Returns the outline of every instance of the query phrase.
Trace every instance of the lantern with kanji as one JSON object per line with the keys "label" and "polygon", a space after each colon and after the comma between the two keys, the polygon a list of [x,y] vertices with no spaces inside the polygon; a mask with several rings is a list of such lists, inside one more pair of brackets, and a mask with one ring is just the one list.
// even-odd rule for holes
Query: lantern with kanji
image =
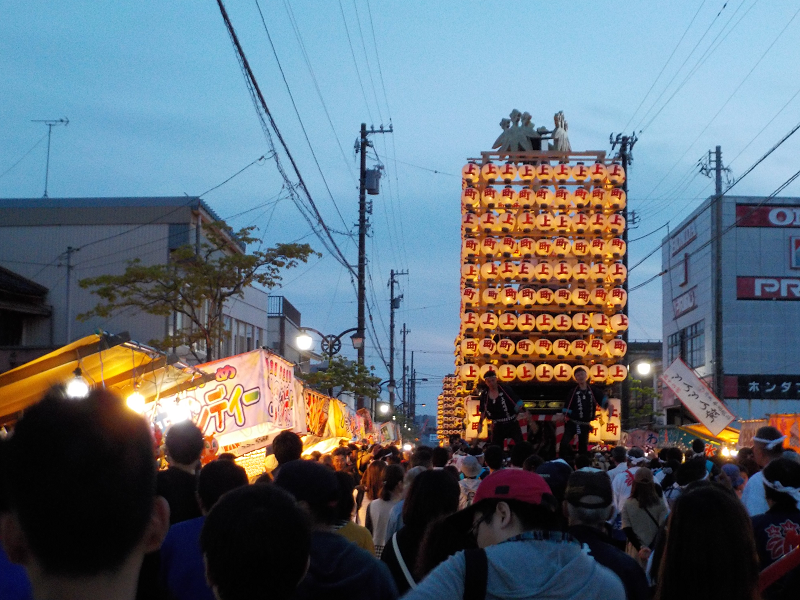
{"label": "lantern with kanji", "polygon": [[617,213],[613,213],[607,217],[606,222],[606,230],[614,235],[620,234],[625,228],[625,219],[622,215]]}
{"label": "lantern with kanji", "polygon": [[596,383],[604,382],[608,377],[608,368],[604,364],[600,363],[596,363],[590,367],[589,374],[591,382]]}
{"label": "lantern with kanji", "polygon": [[605,253],[614,259],[618,259],[622,257],[626,252],[626,244],[624,240],[620,238],[615,237],[606,241],[605,246]]}
{"label": "lantern with kanji", "polygon": [[562,359],[569,355],[570,351],[570,342],[565,339],[558,339],[553,342],[552,353],[558,358]]}
{"label": "lantern with kanji", "polygon": [[536,224],[536,228],[543,232],[547,232],[553,230],[554,226],[554,222],[553,215],[548,212],[544,212],[537,215],[535,220]]}
{"label": "lantern with kanji", "polygon": [[607,225],[606,221],[606,217],[601,213],[595,213],[590,217],[589,222],[589,231],[594,234],[599,234],[603,233]]}
{"label": "lantern with kanji", "polygon": [[609,300],[612,306],[620,308],[625,306],[627,299],[627,292],[622,288],[616,287],[611,290]]}
{"label": "lantern with kanji", "polygon": [[516,377],[516,365],[504,364],[498,367],[497,371],[497,375],[498,379],[502,382],[509,382],[513,381]]}
{"label": "lantern with kanji", "polygon": [[524,237],[518,240],[517,251],[522,258],[531,258],[534,253],[535,243],[533,239],[528,237]]}
{"label": "lantern with kanji", "polygon": [[536,201],[534,191],[528,188],[523,188],[518,192],[518,196],[517,201],[519,206],[523,209],[528,209],[535,205]]}
{"label": "lantern with kanji", "polygon": [[554,298],[554,294],[552,290],[548,288],[542,288],[537,291],[537,303],[541,305],[546,305],[552,303]]}
{"label": "lantern with kanji", "polygon": [[518,278],[521,282],[526,283],[532,279],[534,271],[534,265],[529,261],[523,261],[519,263],[518,274]]}
{"label": "lantern with kanji", "polygon": [[606,280],[608,274],[608,270],[604,263],[594,263],[589,270],[590,271],[589,278],[592,282],[599,283],[604,283]]}
{"label": "lantern with kanji", "polygon": [[536,175],[536,171],[534,165],[520,165],[517,169],[517,174],[520,179],[527,184],[529,184],[535,179]]}
{"label": "lantern with kanji", "polygon": [[572,298],[572,294],[570,290],[565,288],[559,288],[554,291],[553,296],[553,300],[559,307],[563,308],[570,304]]}
{"label": "lantern with kanji", "polygon": [[522,288],[518,293],[518,301],[521,306],[525,308],[531,308],[536,302],[536,291],[531,288]]}
{"label": "lantern with kanji", "polygon": [[571,366],[565,363],[558,363],[554,368],[553,375],[555,380],[559,382],[567,382],[571,380],[573,372],[573,370]]}
{"label": "lantern with kanji", "polygon": [[549,263],[544,261],[537,264],[534,269],[534,278],[541,283],[547,283],[552,277],[553,271]]}
{"label": "lantern with kanji", "polygon": [[625,266],[620,261],[611,265],[608,271],[607,281],[616,285],[622,284],[625,280],[627,276],[627,270]]}
{"label": "lantern with kanji", "polygon": [[535,368],[533,364],[527,363],[522,363],[516,367],[516,377],[519,381],[524,382],[529,382],[535,379]]}
{"label": "lantern with kanji", "polygon": [[616,186],[622,185],[624,183],[626,175],[624,169],[620,164],[615,162],[607,168],[607,177],[610,183]]}
{"label": "lantern with kanji", "polygon": [[510,331],[516,329],[517,325],[517,316],[513,313],[509,312],[505,312],[500,315],[499,320],[499,329],[506,331]]}
{"label": "lantern with kanji", "polygon": [[582,358],[587,355],[588,349],[588,343],[584,339],[578,338],[571,342],[570,347],[570,354],[578,358]]}
{"label": "lantern with kanji", "polygon": [[608,299],[608,293],[603,287],[598,287],[593,289],[590,293],[590,302],[594,305],[600,307],[604,307]]}
{"label": "lantern with kanji", "polygon": [[552,254],[559,258],[563,258],[569,255],[572,249],[572,245],[569,239],[565,237],[557,237],[553,242]]}
{"label": "lantern with kanji", "polygon": [[467,382],[473,382],[477,381],[479,372],[478,367],[474,364],[465,364],[460,366],[459,371],[459,377],[462,381]]}
{"label": "lantern with kanji", "polygon": [[[572,267],[572,277],[575,282],[579,284],[584,284],[588,279],[590,275],[590,266],[583,262],[576,262]],[[588,301],[588,295],[587,298]]]}
{"label": "lantern with kanji", "polygon": [[523,210],[519,214],[516,219],[516,230],[524,233],[528,233],[537,228],[537,223],[536,216],[531,212]]}
{"label": "lantern with kanji", "polygon": [[484,379],[487,372],[492,371],[497,371],[497,368],[493,365],[489,363],[488,363],[481,366],[479,371],[479,375],[481,379]]}
{"label": "lantern with kanji", "polygon": [[539,240],[535,242],[535,252],[537,256],[543,257],[547,257],[551,255],[553,251],[553,242],[549,239],[544,238]]}
{"label": "lantern with kanji", "polygon": [[497,178],[502,179],[505,183],[509,183],[514,180],[517,176],[517,169],[515,164],[509,162],[498,166],[499,174]]}
{"label": "lantern with kanji", "polygon": [[473,312],[466,312],[462,314],[461,322],[461,326],[462,330],[466,333],[471,333],[475,331],[478,325],[478,315]]}
{"label": "lantern with kanji", "polygon": [[567,331],[571,329],[572,325],[572,318],[567,314],[558,314],[554,316],[554,329],[557,331]]}
{"label": "lantern with kanji", "polygon": [[517,353],[521,355],[526,357],[531,355],[534,349],[533,347],[533,343],[530,339],[523,338],[518,341],[516,345],[516,349]]}
{"label": "lantern with kanji", "polygon": [[510,282],[514,280],[517,276],[518,272],[518,268],[516,264],[512,262],[508,261],[500,264],[499,269],[499,274],[501,279],[506,282]]}
{"label": "lantern with kanji", "polygon": [[474,356],[478,351],[478,340],[471,338],[464,338],[461,342],[460,347],[462,355],[467,356]]}
{"label": "lantern with kanji", "polygon": [[478,188],[468,187],[462,191],[461,199],[464,209],[469,210],[477,209],[481,203],[481,195]]}
{"label": "lantern with kanji", "polygon": [[481,168],[481,178],[486,181],[492,182],[499,177],[498,173],[499,171],[498,166],[490,162],[485,164]]}
{"label": "lantern with kanji", "polygon": [[497,215],[490,211],[488,211],[480,217],[480,229],[485,233],[491,233],[496,230],[497,219]]}
{"label": "lantern with kanji", "polygon": [[535,318],[532,314],[528,313],[524,313],[517,316],[517,328],[521,331],[525,332],[532,331],[535,326]]}
{"label": "lantern with kanji", "polygon": [[563,211],[569,210],[572,204],[572,195],[567,187],[561,186],[556,189],[555,196],[554,205],[558,210]]}
{"label": "lantern with kanji", "polygon": [[502,289],[501,296],[501,301],[504,305],[508,306],[512,306],[516,304],[518,294],[516,289],[512,287],[508,286]]}
{"label": "lantern with kanji", "polygon": [[602,332],[609,328],[609,321],[607,316],[601,312],[596,313],[592,313],[590,318],[592,327],[597,332]]}
{"label": "lantern with kanji", "polygon": [[624,340],[618,339],[613,339],[607,343],[608,349],[609,354],[613,357],[618,358],[625,356],[627,349],[627,344]]}
{"label": "lantern with kanji", "polygon": [[553,167],[552,172],[552,176],[555,181],[559,183],[564,183],[568,181],[571,175],[571,167],[567,164],[561,163]]}
{"label": "lantern with kanji", "polygon": [[497,353],[506,358],[514,353],[516,348],[514,341],[508,338],[501,338],[497,344]]}
{"label": "lantern with kanji", "polygon": [[601,211],[604,209],[606,201],[606,191],[600,187],[594,188],[589,196],[589,205],[593,210],[597,211]]}
{"label": "lantern with kanji", "polygon": [[577,331],[584,331],[588,330],[591,326],[591,321],[589,315],[586,313],[576,313],[572,315],[572,327]]}
{"label": "lantern with kanji", "polygon": [[479,270],[478,266],[473,263],[462,263],[461,273],[465,283],[472,284],[478,278],[479,274]]}
{"label": "lantern with kanji", "polygon": [[607,193],[606,204],[606,209],[613,211],[620,211],[624,209],[626,205],[626,192],[620,188],[614,188]]}
{"label": "lantern with kanji", "polygon": [[589,218],[586,213],[581,212],[577,212],[571,219],[571,227],[574,232],[578,234],[584,234],[589,226]]}
{"label": "lantern with kanji", "polygon": [[572,267],[568,262],[564,261],[560,261],[555,265],[554,272],[554,276],[559,283],[568,283],[572,276]]}
{"label": "lantern with kanji", "polygon": [[607,177],[607,170],[606,166],[602,163],[594,163],[590,168],[590,177],[592,181],[595,185],[600,185],[604,183]]}
{"label": "lantern with kanji", "polygon": [[610,326],[613,332],[619,332],[624,331],[628,329],[628,317],[624,314],[620,313],[611,316],[609,320]]}
{"label": "lantern with kanji", "polygon": [[462,229],[464,233],[469,234],[477,232],[479,228],[480,220],[477,215],[471,212],[467,212],[462,215]]}
{"label": "lantern with kanji", "polygon": [[497,330],[499,320],[497,315],[490,312],[481,314],[479,321],[479,325],[482,330],[487,331]]}
{"label": "lantern with kanji", "polygon": [[553,330],[554,323],[552,315],[545,313],[541,313],[535,317],[536,327],[537,331],[546,332]]}
{"label": "lantern with kanji", "polygon": [[578,306],[585,306],[589,301],[590,293],[587,289],[583,288],[574,288],[571,293],[572,299],[572,303]]}
{"label": "lantern with kanji", "polygon": [[607,356],[607,347],[605,341],[601,338],[593,338],[589,343],[589,354],[596,356]]}
{"label": "lantern with kanji", "polygon": [[620,382],[624,381],[627,377],[628,373],[628,369],[623,365],[617,364],[611,366],[608,370],[608,377],[611,381],[616,382]]}
{"label": "lantern with kanji", "polygon": [[575,208],[579,210],[583,209],[590,206],[590,192],[585,188],[581,187],[574,190],[572,194],[572,201]]}
{"label": "lantern with kanji", "polygon": [[497,344],[490,338],[485,338],[479,341],[478,348],[478,353],[482,355],[486,358],[488,358],[496,352]]}
{"label": "lantern with kanji", "polygon": [[534,195],[534,200],[539,209],[544,210],[548,210],[553,206],[555,199],[553,191],[545,185],[537,190]]}
{"label": "lantern with kanji", "polygon": [[490,283],[496,280],[498,276],[498,267],[496,263],[492,262],[488,262],[483,264],[480,268],[480,272],[481,276],[485,281]]}
{"label": "lantern with kanji", "polygon": [[583,257],[587,255],[589,251],[589,243],[584,239],[577,238],[572,241],[572,252],[575,256],[579,257]]}
{"label": "lantern with kanji", "polygon": [[462,167],[462,179],[469,181],[476,182],[479,180],[481,171],[480,166],[473,162],[468,163]]}
{"label": "lantern with kanji", "polygon": [[480,250],[480,244],[479,240],[475,238],[470,238],[468,237],[463,239],[462,246],[462,257],[469,259],[474,259],[479,254]]}
{"label": "lantern with kanji", "polygon": [[483,292],[481,295],[482,303],[488,307],[492,307],[499,303],[500,299],[500,294],[498,288],[488,287]]}
{"label": "lantern with kanji", "polygon": [[553,222],[553,230],[560,234],[565,234],[570,232],[572,227],[572,221],[568,214],[563,213],[554,217]]}
{"label": "lantern with kanji", "polygon": [[540,338],[534,342],[534,351],[539,358],[546,358],[550,353],[552,349],[552,342],[545,338]]}
{"label": "lantern with kanji", "polygon": [[553,367],[548,364],[544,363],[536,366],[536,380],[543,382],[550,382],[553,378]]}
{"label": "lantern with kanji", "polygon": [[489,209],[493,209],[497,206],[498,202],[499,193],[498,189],[492,186],[486,186],[483,191],[481,197],[481,202],[484,207]]}
{"label": "lantern with kanji", "polygon": [[582,162],[578,162],[571,170],[571,175],[573,180],[580,183],[585,181],[589,178],[590,172],[588,167]]}
{"label": "lantern with kanji", "polygon": [[596,260],[600,260],[604,257],[605,249],[605,243],[603,239],[598,237],[591,240],[589,244],[589,248],[588,251],[592,258]]}
{"label": "lantern with kanji", "polygon": [[516,226],[517,216],[512,212],[505,212],[497,215],[497,224],[496,229],[498,229],[504,233],[508,233],[513,232]]}
{"label": "lantern with kanji", "polygon": [[487,237],[482,240],[481,245],[481,251],[483,255],[487,258],[491,260],[497,254],[499,249],[498,244],[498,239],[491,237]]}
{"label": "lantern with kanji", "polygon": [[466,287],[462,292],[462,304],[465,308],[469,308],[474,305],[478,304],[479,296],[479,292],[477,289],[470,287]]}
{"label": "lantern with kanji", "polygon": [[511,235],[507,235],[502,237],[499,242],[500,246],[499,251],[504,257],[509,257],[513,255],[516,251],[516,241]]}
{"label": "lantern with kanji", "polygon": [[510,186],[506,186],[500,190],[500,195],[498,201],[500,205],[505,208],[512,208],[518,205],[518,195],[516,191]]}
{"label": "lantern with kanji", "polygon": [[543,183],[547,182],[552,181],[552,169],[550,165],[546,163],[543,163],[536,166],[536,176],[539,181]]}

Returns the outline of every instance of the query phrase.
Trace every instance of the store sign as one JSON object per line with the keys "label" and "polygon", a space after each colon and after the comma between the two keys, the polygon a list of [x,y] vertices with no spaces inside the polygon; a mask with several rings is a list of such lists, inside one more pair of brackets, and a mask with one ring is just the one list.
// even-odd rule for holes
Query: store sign
{"label": "store sign", "polygon": [[775,227],[779,228],[792,227],[800,227],[800,206],[770,206],[748,205],[736,204],[736,225],[739,227]]}
{"label": "store sign", "polygon": [[772,400],[789,399],[793,400],[800,399],[800,375],[737,375],[737,381],[738,399],[761,399]]}
{"label": "store sign", "polygon": [[670,246],[671,256],[675,256],[679,252],[697,238],[697,231],[696,222],[692,221],[677,233],[670,238]]}
{"label": "store sign", "polygon": [[737,277],[737,299],[754,300],[800,300],[800,278],[776,277]]}
{"label": "store sign", "polygon": [[790,269],[800,269],[800,237],[790,237]]}
{"label": "store sign", "polygon": [[696,286],[672,300],[673,301],[673,307],[674,317],[677,318],[697,308],[696,295]]}
{"label": "store sign", "polygon": [[660,378],[678,397],[686,408],[716,437],[724,429],[736,418],[699,378],[692,369],[685,364],[681,359],[676,359]]}

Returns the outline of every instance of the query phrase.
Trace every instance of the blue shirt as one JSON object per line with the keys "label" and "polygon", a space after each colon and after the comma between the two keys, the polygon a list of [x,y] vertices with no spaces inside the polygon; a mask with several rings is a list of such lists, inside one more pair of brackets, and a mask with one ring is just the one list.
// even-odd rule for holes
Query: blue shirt
{"label": "blue shirt", "polygon": [[171,526],[162,545],[160,552],[161,556],[160,579],[162,586],[169,590],[171,597],[177,600],[215,600],[214,594],[206,583],[204,562],[199,542],[200,534],[206,517],[203,516],[181,522]]}

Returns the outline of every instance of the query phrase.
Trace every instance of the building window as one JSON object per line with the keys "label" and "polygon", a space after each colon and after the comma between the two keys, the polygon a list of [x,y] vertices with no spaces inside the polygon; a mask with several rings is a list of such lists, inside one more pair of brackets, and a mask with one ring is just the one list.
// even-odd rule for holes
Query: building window
{"label": "building window", "polygon": [[700,321],[691,325],[668,337],[668,362],[672,362],[677,358],[681,358],[689,367],[696,368],[704,365],[705,361],[705,346],[704,321]]}

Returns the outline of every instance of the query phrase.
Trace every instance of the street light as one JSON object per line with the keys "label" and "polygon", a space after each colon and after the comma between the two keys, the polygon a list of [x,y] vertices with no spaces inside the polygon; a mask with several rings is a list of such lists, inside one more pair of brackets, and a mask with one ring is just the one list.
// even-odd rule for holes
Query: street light
{"label": "street light", "polygon": [[636,364],[636,370],[638,374],[644,376],[648,375],[651,372],[652,366],[651,362],[643,361]]}
{"label": "street light", "polygon": [[[299,329],[304,332],[297,336],[296,341],[297,346],[300,350],[305,351],[310,350],[313,346],[313,339],[308,332],[313,332],[321,337],[321,341],[320,346],[322,351],[329,359],[340,352],[342,346],[341,339],[345,334],[358,331],[358,328],[351,328],[342,332],[337,335],[325,334],[313,328],[307,327],[303,327]],[[364,338],[357,333],[351,336],[352,347],[357,350],[362,348],[364,343]]]}

